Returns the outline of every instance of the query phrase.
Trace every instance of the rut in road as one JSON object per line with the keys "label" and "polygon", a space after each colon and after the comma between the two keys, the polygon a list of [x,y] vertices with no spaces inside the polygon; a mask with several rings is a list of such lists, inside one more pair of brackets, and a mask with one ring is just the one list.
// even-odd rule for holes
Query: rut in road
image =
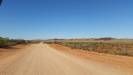
{"label": "rut in road", "polygon": [[124,72],[123,70],[115,69],[112,68],[105,65],[101,65],[99,62],[99,64],[92,61],[90,61],[80,58],[72,56],[68,54],[63,53],[57,50],[50,47],[46,44],[42,44],[43,43],[39,44],[35,44],[30,46],[23,51],[19,53],[5,59],[1,60],[0,61],[0,75],[132,75],[132,73],[130,72]]}

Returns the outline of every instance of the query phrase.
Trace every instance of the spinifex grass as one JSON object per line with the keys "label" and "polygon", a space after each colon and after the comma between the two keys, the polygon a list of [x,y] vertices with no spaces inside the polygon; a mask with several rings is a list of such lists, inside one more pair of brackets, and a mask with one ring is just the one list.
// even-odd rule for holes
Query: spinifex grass
{"label": "spinifex grass", "polygon": [[125,42],[65,42],[61,44],[63,44],[63,45],[73,48],[86,50],[91,51],[99,52],[100,53],[104,53],[115,54],[120,55],[133,56],[133,41],[132,43],[130,42],[131,43]]}

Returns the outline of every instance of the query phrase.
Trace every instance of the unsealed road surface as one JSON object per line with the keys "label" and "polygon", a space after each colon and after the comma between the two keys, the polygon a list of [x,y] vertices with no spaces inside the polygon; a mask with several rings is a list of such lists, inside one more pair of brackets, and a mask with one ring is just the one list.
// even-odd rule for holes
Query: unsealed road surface
{"label": "unsealed road surface", "polygon": [[70,55],[59,51],[45,44],[41,44],[43,43],[39,44],[35,44],[23,49],[23,51],[22,51],[3,59],[0,59],[0,75],[133,75],[133,72],[130,70],[128,70],[116,67],[117,68],[109,66],[111,65],[104,64],[89,60]]}

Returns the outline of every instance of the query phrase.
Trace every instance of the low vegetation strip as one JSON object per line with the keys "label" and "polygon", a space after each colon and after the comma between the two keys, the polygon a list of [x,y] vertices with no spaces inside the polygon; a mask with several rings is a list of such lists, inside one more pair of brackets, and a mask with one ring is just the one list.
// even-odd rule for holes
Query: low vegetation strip
{"label": "low vegetation strip", "polygon": [[120,55],[133,56],[133,43],[130,42],[130,43],[125,42],[127,43],[123,42],[109,42],[111,43],[107,42],[64,42],[60,43],[57,44],[59,44],[73,48],[86,50],[91,51],[102,53],[106,53]]}
{"label": "low vegetation strip", "polygon": [[24,40],[20,39],[22,40],[18,39],[12,39],[0,37],[0,48],[3,48],[16,45],[19,44],[27,44],[29,41]]}

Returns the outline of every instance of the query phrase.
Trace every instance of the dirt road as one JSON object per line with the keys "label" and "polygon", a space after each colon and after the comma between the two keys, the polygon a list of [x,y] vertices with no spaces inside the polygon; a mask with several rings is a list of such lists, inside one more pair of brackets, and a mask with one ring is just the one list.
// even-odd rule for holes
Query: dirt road
{"label": "dirt road", "polygon": [[13,55],[7,57],[3,59],[0,59],[0,75],[133,75],[133,70],[130,70],[124,69],[120,67],[111,66],[108,64],[103,63],[90,60],[89,60],[64,53],[55,49],[50,47],[50,46],[40,43],[42,44],[38,44],[30,45],[30,46],[23,49],[19,52]]}

